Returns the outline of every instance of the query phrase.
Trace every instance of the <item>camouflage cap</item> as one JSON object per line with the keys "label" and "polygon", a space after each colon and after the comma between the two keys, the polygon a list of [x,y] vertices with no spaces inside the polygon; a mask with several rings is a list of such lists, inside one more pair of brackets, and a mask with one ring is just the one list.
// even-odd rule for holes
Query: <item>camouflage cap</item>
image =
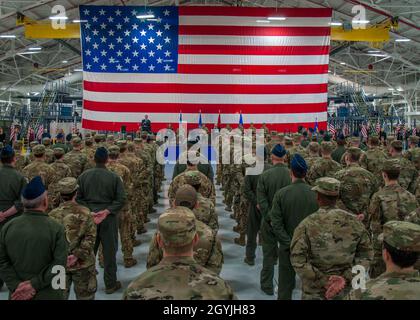
{"label": "camouflage cap", "polygon": [[361,156],[362,150],[359,148],[355,147],[351,147],[347,149],[346,152],[352,156],[355,157],[359,158]]}
{"label": "camouflage cap", "polygon": [[93,135],[89,132],[88,131],[85,135],[85,138],[91,138],[92,136]]}
{"label": "camouflage cap", "polygon": [[199,171],[186,171],[185,174],[185,180],[189,185],[193,185],[192,186],[201,184],[201,181]]}
{"label": "camouflage cap", "polygon": [[140,138],[134,138],[134,143],[139,144],[143,142],[144,141]]}
{"label": "camouflage cap", "polygon": [[392,158],[394,159],[388,159],[383,162],[383,165],[382,170],[384,171],[399,170],[397,171],[401,170],[400,162],[399,159],[398,159]]}
{"label": "camouflage cap", "polygon": [[23,144],[22,141],[18,140],[19,141],[15,141],[13,145],[14,150],[18,150],[17,151],[22,149]]}
{"label": "camouflage cap", "polygon": [[196,233],[196,221],[194,213],[189,209],[185,207],[177,207],[168,209],[162,214],[160,216],[158,220],[158,230],[160,234],[165,245],[171,247],[179,247],[184,246],[190,244],[193,240]]}
{"label": "camouflage cap", "polygon": [[403,144],[401,140],[395,140],[391,142],[391,147],[397,150],[402,150],[403,148]]}
{"label": "camouflage cap", "polygon": [[175,198],[175,205],[180,207],[181,203],[185,202],[189,203],[189,207],[193,207],[196,205],[197,199],[197,193],[193,186],[189,185],[184,185],[179,188],[176,193]]}
{"label": "camouflage cap", "polygon": [[323,141],[321,144],[321,149],[324,153],[325,152],[331,153],[335,148],[334,144],[330,141]]}
{"label": "camouflage cap", "polygon": [[318,153],[319,151],[320,146],[319,143],[315,142],[310,142],[308,146],[309,150],[314,153]]}
{"label": "camouflage cap", "polygon": [[360,138],[358,137],[352,137],[351,136],[350,141],[352,144],[360,143]]}
{"label": "camouflage cap", "polygon": [[338,196],[339,194],[340,183],[341,182],[336,179],[328,177],[323,177],[316,180],[315,185],[312,189],[314,191],[330,196]]}
{"label": "camouflage cap", "polygon": [[100,140],[105,140],[105,135],[103,134],[96,134],[95,136],[95,140],[99,139]]}
{"label": "camouflage cap", "polygon": [[50,145],[51,141],[51,139],[47,137],[42,139],[42,143],[47,146]]}
{"label": "camouflage cap", "polygon": [[106,139],[109,140],[114,140],[114,135],[107,135]]}
{"label": "camouflage cap", "polygon": [[375,145],[379,143],[379,137],[375,135],[374,136],[370,136],[369,139],[370,143],[375,144]]}
{"label": "camouflage cap", "polygon": [[378,237],[380,241],[384,241],[389,245],[399,250],[403,251],[420,252],[420,225],[415,224],[410,222],[402,221],[390,221],[385,223],[383,227],[383,233]]}
{"label": "camouflage cap", "polygon": [[127,145],[127,141],[125,140],[118,140],[117,143],[118,146],[121,147],[126,147]]}
{"label": "camouflage cap", "polygon": [[409,139],[410,143],[414,144],[418,144],[419,142],[419,137],[417,136],[410,136]]}
{"label": "camouflage cap", "polygon": [[45,154],[45,150],[46,150],[44,145],[37,145],[35,146],[34,146],[32,151],[35,156],[41,156]]}
{"label": "camouflage cap", "polygon": [[79,185],[78,187],[77,180],[73,177],[68,177],[61,179],[58,183],[58,190],[60,193],[65,195],[73,193],[74,191],[78,189]]}
{"label": "camouflage cap", "polygon": [[292,137],[293,142],[298,143],[300,142],[301,135],[299,134],[294,134]]}
{"label": "camouflage cap", "polygon": [[81,145],[82,142],[80,138],[78,137],[74,137],[76,138],[73,138],[71,142],[73,146],[77,146],[76,147]]}
{"label": "camouflage cap", "polygon": [[389,142],[393,142],[391,141],[395,140],[396,137],[393,135],[388,135],[386,140]]}
{"label": "camouflage cap", "polygon": [[58,155],[58,156],[62,155],[66,154],[65,153],[64,149],[59,147],[56,147],[53,149],[54,155]]}
{"label": "camouflage cap", "polygon": [[270,133],[270,135],[274,136],[277,135],[277,131],[272,130]]}
{"label": "camouflage cap", "polygon": [[39,144],[37,141],[33,141],[29,143],[29,146],[32,148],[36,146],[36,145],[40,145]]}
{"label": "camouflage cap", "polygon": [[114,156],[118,156],[120,153],[120,147],[119,147],[115,145],[108,147],[109,155]]}
{"label": "camouflage cap", "polygon": [[129,142],[127,145],[127,148],[129,152],[131,152],[135,151],[135,146],[133,142]]}

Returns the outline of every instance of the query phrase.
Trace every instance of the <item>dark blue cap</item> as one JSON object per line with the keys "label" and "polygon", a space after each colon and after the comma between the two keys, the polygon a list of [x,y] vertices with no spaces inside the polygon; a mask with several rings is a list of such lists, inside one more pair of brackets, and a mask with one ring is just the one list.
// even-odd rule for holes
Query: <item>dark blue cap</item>
{"label": "dark blue cap", "polygon": [[309,128],[309,132],[313,133],[314,131],[314,129],[313,128]]}
{"label": "dark blue cap", "polygon": [[32,200],[37,198],[43,194],[46,190],[44,185],[40,176],[36,176],[30,181],[24,189],[22,193],[23,198],[27,200]]}
{"label": "dark blue cap", "polygon": [[323,140],[326,141],[331,141],[331,136],[329,134],[325,134]]}
{"label": "dark blue cap", "polygon": [[95,158],[97,159],[104,160],[108,159],[108,150],[104,147],[101,147],[97,148],[97,149],[95,153]]}
{"label": "dark blue cap", "polygon": [[1,157],[8,158],[13,156],[14,155],[14,151],[12,147],[10,145],[6,145],[1,151]]}
{"label": "dark blue cap", "polygon": [[352,137],[359,137],[359,132],[358,131],[354,131],[352,135],[354,136]]}
{"label": "dark blue cap", "polygon": [[291,162],[291,170],[297,173],[306,174],[306,173],[308,169],[306,162],[303,157],[299,154],[295,154]]}
{"label": "dark blue cap", "polygon": [[59,139],[63,139],[64,137],[65,136],[61,133],[59,133],[56,138]]}
{"label": "dark blue cap", "polygon": [[271,153],[276,156],[280,158],[286,155],[286,151],[284,147],[280,144],[278,144],[273,148]]}
{"label": "dark blue cap", "polygon": [[341,133],[338,135],[338,139],[341,140],[345,140],[345,137],[343,133]]}

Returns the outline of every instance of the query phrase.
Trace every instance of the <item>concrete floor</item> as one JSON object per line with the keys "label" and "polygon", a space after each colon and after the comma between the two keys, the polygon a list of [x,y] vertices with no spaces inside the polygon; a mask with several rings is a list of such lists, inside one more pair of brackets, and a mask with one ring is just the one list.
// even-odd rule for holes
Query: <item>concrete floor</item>
{"label": "concrete floor", "polygon": [[[222,278],[229,282],[239,299],[262,300],[273,300],[277,296],[268,296],[260,290],[259,282],[259,278],[262,262],[262,250],[260,245],[257,249],[255,266],[249,266],[243,262],[245,252],[245,248],[234,244],[233,239],[238,235],[232,231],[232,227],[237,223],[229,217],[230,213],[225,211],[224,208],[222,193],[217,186],[216,209],[219,215],[219,223],[220,227],[218,235],[222,242],[223,251],[225,260],[221,274]],[[172,172],[172,168],[169,165],[166,170],[166,175],[168,180],[164,182],[158,205],[155,206],[157,213],[151,214],[150,217],[151,221],[147,224],[147,233],[137,237],[143,242],[139,247],[135,248],[134,257],[138,260],[138,264],[132,268],[126,269],[123,265],[123,261],[120,249],[117,254],[118,272],[118,278],[121,282],[124,289],[130,282],[140,274],[146,270],[146,261],[150,240],[156,229],[158,216],[170,205],[166,196]],[[106,295],[104,291],[103,273],[101,268],[98,267],[98,290],[96,294],[96,300],[118,300],[122,298],[123,289],[111,295]],[[0,300],[5,300],[9,296],[5,286],[0,292]],[[293,299],[300,299],[300,290],[294,290]],[[74,299],[74,293],[72,293],[69,299]],[[277,279],[277,269],[275,273]]]}

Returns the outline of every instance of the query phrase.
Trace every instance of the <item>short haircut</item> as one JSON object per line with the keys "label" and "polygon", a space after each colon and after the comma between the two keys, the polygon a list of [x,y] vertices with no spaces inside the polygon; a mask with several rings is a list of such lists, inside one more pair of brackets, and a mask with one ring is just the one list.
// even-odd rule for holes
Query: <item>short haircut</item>
{"label": "short haircut", "polygon": [[62,154],[54,154],[55,159],[57,160],[62,159],[64,155]]}
{"label": "short haircut", "polygon": [[45,192],[38,197],[34,199],[29,200],[22,197],[21,199],[22,201],[23,207],[26,209],[33,209],[37,208],[41,205],[43,200],[44,200],[47,195],[47,192]]}
{"label": "short haircut", "polygon": [[192,242],[189,244],[177,247],[173,247],[164,245],[164,249],[166,253],[168,253],[172,255],[179,254],[187,252],[191,249],[192,245]]}
{"label": "short haircut", "polygon": [[8,164],[12,163],[14,158],[15,158],[15,156],[14,152],[11,154],[6,156],[2,155],[0,160],[1,160],[2,165],[3,164]]}
{"label": "short haircut", "polygon": [[298,172],[294,170],[293,171],[293,167],[292,170],[294,177],[302,179],[306,177],[306,172]]}
{"label": "short haircut", "polygon": [[94,160],[96,164],[105,164],[107,162],[109,155],[106,156],[102,158],[100,158],[95,155]]}
{"label": "short haircut", "polygon": [[402,148],[393,146],[392,147],[395,151],[400,153],[401,151],[402,153],[403,148],[401,147]]}
{"label": "short haircut", "polygon": [[337,145],[344,146],[346,144],[346,140],[344,139],[337,139]]}
{"label": "short haircut", "polygon": [[109,154],[109,158],[113,160],[117,160],[119,156],[119,154]]}
{"label": "short haircut", "polygon": [[384,241],[383,244],[384,249],[390,254],[392,262],[396,265],[401,268],[407,268],[413,266],[414,266],[417,261],[419,255],[418,252],[406,251],[399,250],[394,247],[390,245]]}
{"label": "short haircut", "polygon": [[325,203],[331,205],[335,204],[337,201],[339,196],[336,196],[326,195],[318,192],[318,197]]}
{"label": "short haircut", "polygon": [[186,207],[187,208],[191,210],[193,210],[195,206],[195,203],[193,206],[190,202],[186,201],[181,201],[179,205],[180,206]]}
{"label": "short haircut", "polygon": [[400,170],[383,170],[383,172],[385,172],[390,180],[398,180],[398,179],[400,175]]}
{"label": "short haircut", "polygon": [[356,154],[352,153],[348,153],[349,157],[352,162],[358,162],[360,160],[361,154],[359,153]]}
{"label": "short haircut", "polygon": [[60,194],[62,200],[66,202],[67,201],[71,201],[73,199],[77,192],[77,188],[76,190],[69,194]]}

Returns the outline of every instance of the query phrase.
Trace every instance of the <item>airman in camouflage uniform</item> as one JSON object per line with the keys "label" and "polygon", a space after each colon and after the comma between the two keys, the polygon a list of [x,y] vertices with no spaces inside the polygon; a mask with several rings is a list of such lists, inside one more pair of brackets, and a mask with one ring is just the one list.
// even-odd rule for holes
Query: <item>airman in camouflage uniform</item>
{"label": "airman in camouflage uniform", "polygon": [[118,223],[124,262],[124,267],[129,268],[137,264],[137,260],[133,258],[133,241],[132,236],[133,230],[136,226],[135,220],[130,209],[130,203],[133,198],[133,190],[130,169],[118,160],[120,153],[120,147],[114,145],[109,147],[109,161],[107,165],[107,169],[117,174],[122,179],[127,196],[127,201],[121,210],[118,215]]}
{"label": "airman in camouflage uniform", "polygon": [[65,163],[63,159],[64,154],[64,149],[58,147],[53,149],[55,160],[50,166],[54,171],[54,182],[50,184],[48,189],[49,209],[53,209],[58,207],[60,203],[60,193],[58,189],[58,183],[61,179],[73,176],[70,167]]}
{"label": "airman in camouflage uniform", "polygon": [[[351,300],[420,300],[420,276],[419,271],[414,270],[413,266],[416,256],[419,257],[420,247],[420,226],[409,222],[391,221],[385,224],[383,230],[382,238],[384,243],[384,251],[383,255],[386,263],[386,272],[381,275],[377,278],[367,282],[365,290],[359,289],[351,291],[348,298]],[[405,259],[400,261],[394,261],[394,257],[396,252],[404,252]]]}
{"label": "airman in camouflage uniform", "polygon": [[[93,300],[97,289],[97,285],[95,265],[94,245],[96,237],[96,226],[92,217],[89,209],[78,204],[75,200],[78,186],[75,178],[68,177],[61,180],[58,184],[58,189],[61,195],[63,201],[60,206],[49,213],[50,218],[55,220],[64,226],[65,234],[68,244],[68,263],[66,271],[66,289],[65,293],[66,299],[68,299],[71,285],[73,282],[76,299],[81,300]],[[69,266],[69,259],[71,263]]]}
{"label": "airman in camouflage uniform", "polygon": [[167,210],[164,214],[160,215],[158,222],[158,227],[157,242],[164,252],[164,257],[158,265],[149,269],[136,279],[130,283],[124,294],[123,299],[128,300],[153,300],[162,299],[189,300],[193,299],[208,300],[214,299],[227,300],[237,299],[236,298],[230,286],[213,272],[203,267],[194,260],[192,248],[198,241],[196,222],[194,214],[186,208],[176,208]]}
{"label": "airman in camouflage uniform", "polygon": [[85,170],[95,167],[94,156],[96,151],[96,147],[94,146],[94,142],[93,138],[89,137],[86,137],[84,144],[85,144],[83,149],[82,150],[82,151],[86,156],[88,160],[87,164],[85,166]]}
{"label": "airman in camouflage uniform", "polygon": [[394,220],[404,220],[417,206],[417,202],[415,196],[403,188],[398,183],[398,176],[401,172],[401,168],[398,159],[388,159],[383,164],[383,173],[385,182],[385,186],[373,195],[370,203],[368,212],[370,224],[370,229],[372,233],[375,252],[375,259],[370,271],[370,276],[373,278],[377,277],[385,271],[385,266],[382,260],[382,244],[378,242],[377,238],[382,232],[383,226],[386,222]]}
{"label": "airman in camouflage uniform", "polygon": [[399,184],[404,188],[410,192],[414,194],[415,192],[418,173],[415,167],[411,161],[407,159],[402,156],[403,145],[401,140],[394,140],[391,144],[390,153],[392,158],[399,159],[401,168],[405,169],[401,171],[399,179]]}
{"label": "airman in camouflage uniform", "polygon": [[81,151],[82,146],[82,142],[80,138],[77,137],[72,139],[72,144],[73,148],[71,151],[64,155],[64,162],[71,168],[72,172],[72,176],[76,178],[84,171],[88,161],[86,154]]}
{"label": "airman in camouflage uniform", "polygon": [[383,183],[381,172],[382,165],[386,158],[386,154],[379,148],[379,138],[376,136],[370,136],[368,143],[369,150],[368,150],[362,154],[360,161],[361,166],[365,169],[372,173],[375,177],[376,181],[375,182],[376,186],[380,187]]}
{"label": "airman in camouflage uniform", "polygon": [[310,142],[308,145],[307,150],[308,148],[308,155],[305,159],[306,163],[308,167],[308,170],[317,162],[321,159],[320,156],[320,145],[316,142]]}
{"label": "airman in camouflage uniform", "polygon": [[211,228],[214,232],[216,234],[219,228],[218,217],[216,212],[214,203],[208,198],[202,196],[199,192],[201,185],[201,176],[194,171],[188,171],[185,176],[185,180],[187,184],[192,186],[197,192],[197,206],[192,210],[198,220],[202,222]]}
{"label": "airman in camouflage uniform", "polygon": [[306,158],[308,155],[307,149],[306,149],[300,145],[302,136],[299,134],[297,133],[293,135],[292,140],[293,145],[289,150],[288,148],[287,162],[290,168],[290,164],[291,160],[295,154],[299,154],[303,157]]}
{"label": "airman in camouflage uniform", "polygon": [[375,183],[375,179],[372,173],[360,167],[359,163],[362,152],[359,148],[350,147],[347,151],[345,158],[347,166],[342,170],[338,171],[335,175],[335,178],[340,181],[340,198],[345,207],[345,209],[357,215],[359,219],[368,225],[367,211],[371,195],[377,190]]}
{"label": "airman in camouflage uniform", "polygon": [[[216,235],[212,230],[212,229],[197,219],[196,222],[196,230],[200,240],[194,246],[194,259],[202,266],[217,274],[220,274],[223,263],[223,254],[220,240],[217,239]],[[175,206],[172,210],[181,214],[184,212],[191,212],[197,205],[197,194],[194,188],[188,185],[186,185],[179,189],[176,195]],[[158,245],[155,234],[150,244],[147,262],[147,268],[155,266],[162,260],[163,254],[162,250]]]}
{"label": "airman in camouflage uniform", "polygon": [[336,201],[338,197],[341,183],[335,178],[319,178],[313,190],[318,192],[319,210],[305,218],[295,230],[291,243],[291,262],[296,272],[302,280],[303,292],[302,299],[325,299],[338,298],[348,292],[353,277],[352,270],[353,265],[361,265],[368,268],[373,255],[372,247],[368,232],[361,222],[352,214],[336,207]]}
{"label": "airman in camouflage uniform", "polygon": [[420,148],[418,147],[419,141],[419,137],[417,136],[410,136],[409,139],[409,144],[410,148],[404,153],[404,157],[409,160],[413,163],[417,170],[417,171],[420,170]]}
{"label": "airman in camouflage uniform", "polygon": [[13,146],[13,147],[15,151],[15,156],[16,160],[15,167],[17,171],[22,172],[23,168],[30,164],[30,160],[26,155],[22,155],[22,152],[21,152],[23,144],[22,145],[22,141],[16,141]]}
{"label": "airman in camouflage uniform", "polygon": [[45,161],[45,147],[42,145],[38,145],[33,148],[33,153],[35,158],[33,162],[28,165],[22,170],[22,174],[28,179],[28,181],[32,180],[35,176],[41,176],[44,185],[47,190],[50,184],[55,181],[54,173],[55,174],[54,170]]}
{"label": "airman in camouflage uniform", "polygon": [[343,134],[339,134],[339,135],[336,142],[337,144],[337,146],[331,155],[332,159],[338,163],[341,161],[342,157],[346,150],[345,144],[347,143]]}
{"label": "airman in camouflage uniform", "polygon": [[[332,159],[331,155],[334,148],[333,144],[331,142],[323,141],[321,144],[321,150],[322,158],[320,158],[315,162],[311,166],[309,170],[306,178],[309,184],[314,185],[317,179],[323,177],[333,177],[338,171],[342,169],[341,165]],[[315,141],[311,143],[316,143]]]}
{"label": "airman in camouflage uniform", "polygon": [[46,162],[49,164],[53,163],[55,159],[54,157],[54,153],[52,148],[51,147],[51,139],[49,138],[44,138],[43,140],[42,138],[42,143],[45,147],[45,152]]}
{"label": "airman in camouflage uniform", "polygon": [[186,180],[186,176],[190,171],[194,171],[195,174],[200,176],[200,186],[199,193],[203,196],[210,199],[215,205],[215,189],[213,184],[205,175],[198,171],[196,165],[189,163],[187,170],[176,177],[171,183],[168,191],[168,195],[170,203],[174,202],[176,192],[180,186],[187,184]]}
{"label": "airman in camouflage uniform", "polygon": [[355,147],[353,148],[358,148],[363,152],[362,148],[361,150],[360,147],[360,138],[358,137],[351,137],[349,140],[348,147],[346,150],[346,151],[342,156],[340,162],[340,163],[344,168],[347,164],[345,160],[345,156],[346,158],[348,148]]}

